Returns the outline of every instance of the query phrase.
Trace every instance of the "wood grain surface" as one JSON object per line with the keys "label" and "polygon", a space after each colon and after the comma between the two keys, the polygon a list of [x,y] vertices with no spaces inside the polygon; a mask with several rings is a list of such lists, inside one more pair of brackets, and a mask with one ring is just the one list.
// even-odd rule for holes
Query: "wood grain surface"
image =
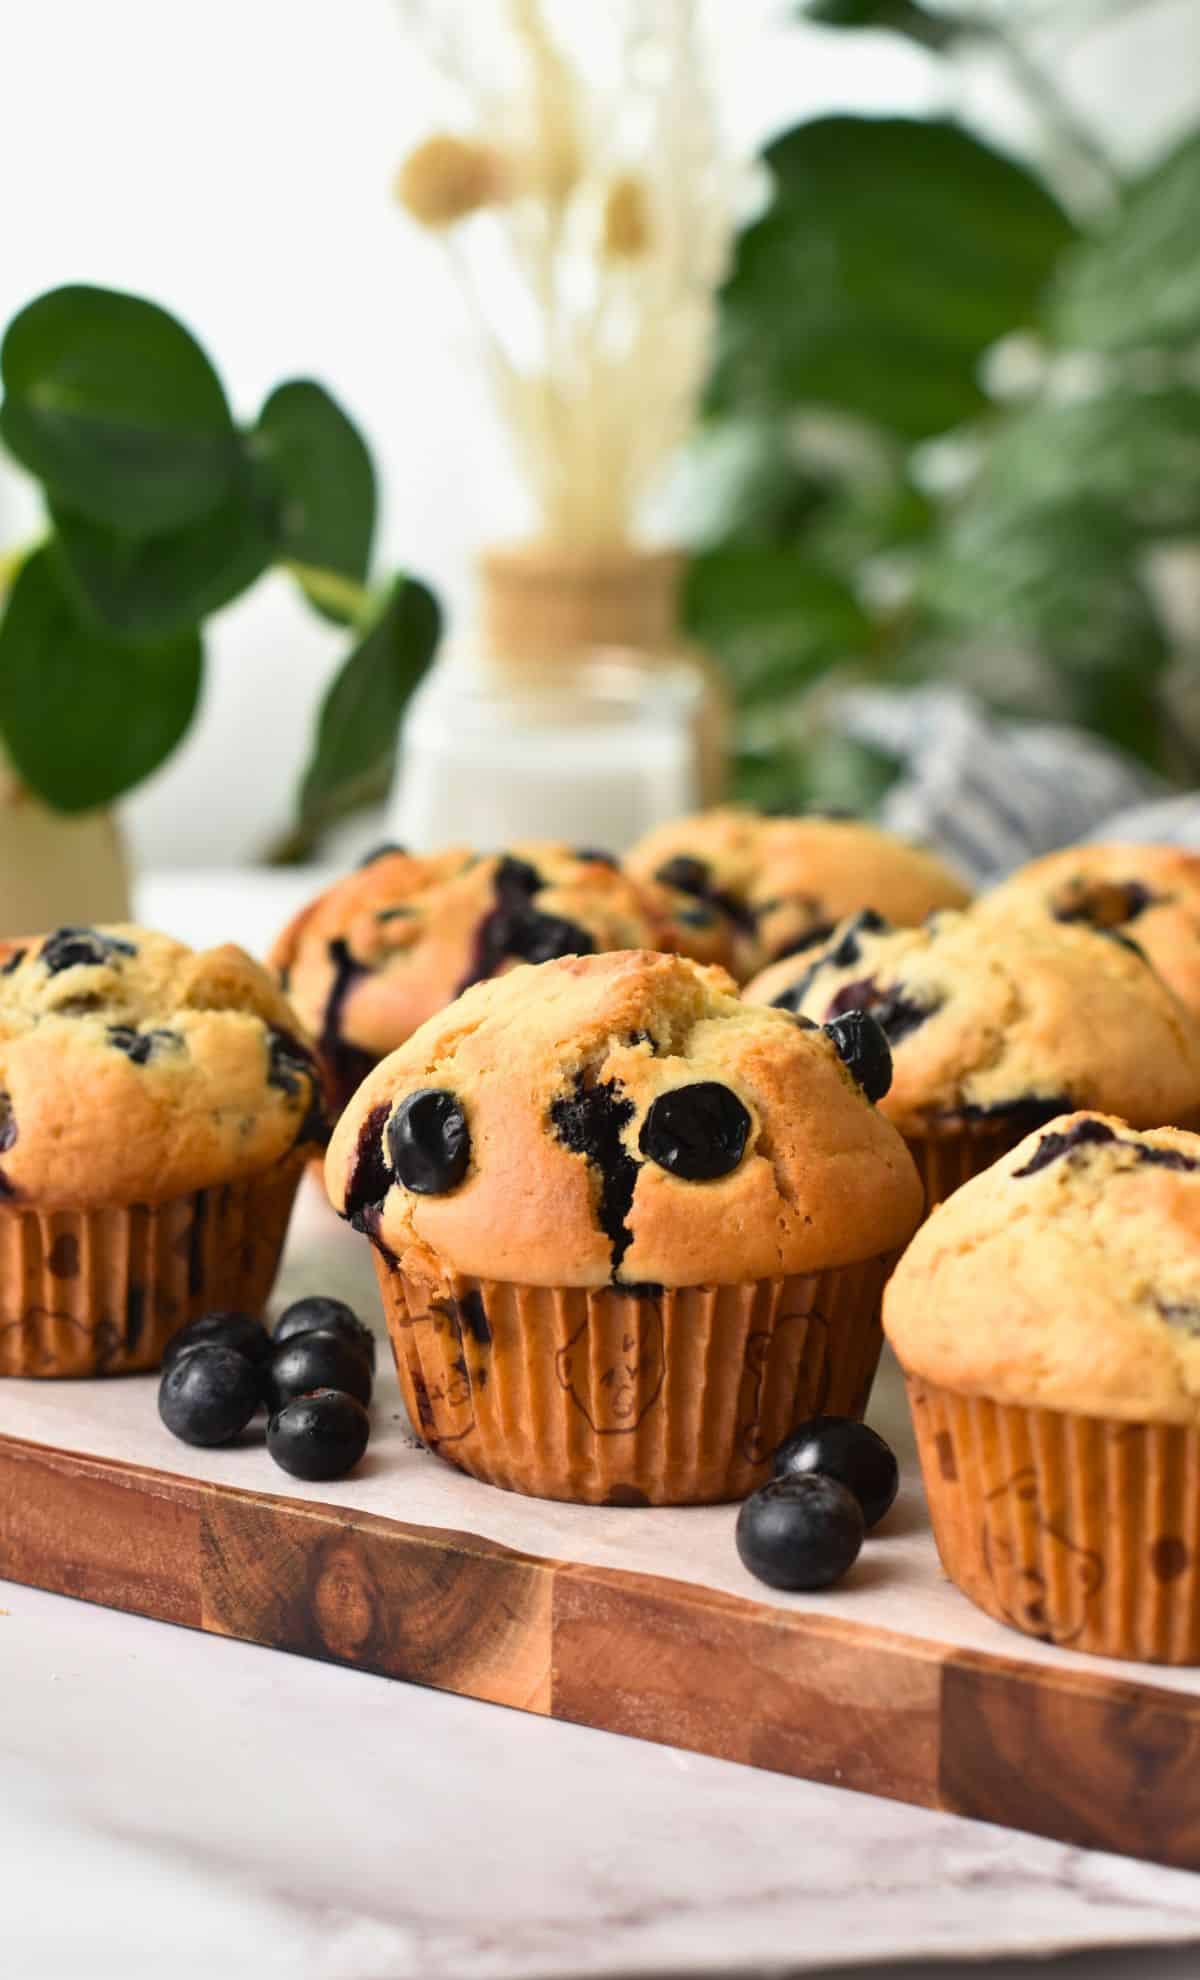
{"label": "wood grain surface", "polygon": [[466,1533],[189,1477],[0,1435],[0,1576],[125,1610],[534,1712],[1173,1865],[1200,1869],[1200,1694],[1021,1658],[980,1653],[852,1620],[769,1605],[684,1581],[536,1556]]}

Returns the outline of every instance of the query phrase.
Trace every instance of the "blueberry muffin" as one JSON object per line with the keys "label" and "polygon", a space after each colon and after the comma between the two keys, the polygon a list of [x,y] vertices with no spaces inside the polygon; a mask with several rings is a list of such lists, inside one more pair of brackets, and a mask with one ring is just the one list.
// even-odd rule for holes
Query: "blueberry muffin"
{"label": "blueberry muffin", "polygon": [[869,911],[844,923],[826,944],[763,971],[746,989],[744,996],[825,1022],[856,1008],[871,1011],[889,1038],[895,1074],[882,1108],[906,1138],[923,1173],[929,1208],[1010,1148],[1031,1128],[1080,1105],[1117,1113],[1141,1126],[1194,1125],[1200,1118],[1200,1026],[1132,946],[1081,923],[1057,923],[1036,913],[975,911],[937,914],[920,929],[894,930]]}
{"label": "blueberry muffin", "polygon": [[293,1012],[266,972],[232,945],[201,953],[134,925],[59,929],[48,936],[0,944],[0,1374],[38,1376],[86,1375],[152,1368],[174,1329],[208,1307],[261,1308],[271,1287],[302,1166],[326,1139],[318,1070]]}
{"label": "blueberry muffin", "polygon": [[1061,923],[1085,925],[1119,933],[1135,942],[1184,1004],[1200,1018],[1200,854],[1177,847],[1136,844],[1088,844],[1057,852],[1023,867],[981,900],[980,907],[1001,914],[1033,906]]}
{"label": "blueberry muffin", "polygon": [[627,870],[643,885],[662,890],[670,909],[678,913],[680,897],[690,897],[712,931],[724,929],[727,953],[704,958],[725,961],[743,981],[775,959],[824,939],[844,916],[867,907],[886,914],[895,925],[913,925],[938,908],[964,906],[970,896],[962,883],[936,856],[859,820],[828,816],[768,817],[738,807],[723,807],[654,830],[637,844],[626,860]]}
{"label": "blueberry muffin", "polygon": [[1114,1117],[1078,1112],[1047,1124],[935,1212],[906,1253],[884,1297],[884,1325],[906,1375],[935,1535],[945,1570],[969,1597],[999,1619],[1050,1642],[1109,1655],[1183,1663],[1200,1662],[1200,1136],[1168,1129],[1140,1133]]}
{"label": "blueberry muffin", "polygon": [[525,962],[632,947],[673,945],[668,911],[655,915],[637,888],[604,853],[537,842],[483,857],[462,846],[424,857],[386,847],[303,909],[276,940],[269,960],[318,1046],[332,1108],[339,1112],[372,1067],[472,984]]}
{"label": "blueberry muffin", "polygon": [[705,1502],[742,1495],[765,1477],[771,1451],[794,1424],[816,1410],[862,1411],[880,1350],[877,1307],[885,1272],[921,1215],[921,1187],[902,1141],[867,1097],[887,1086],[887,1044],[869,1019],[824,1032],[776,1011],[743,1006],[727,974],[671,955],[631,952],[553,961],[472,988],[372,1072],[336,1128],[326,1167],[333,1205],[372,1240],[402,1386],[414,1425],[433,1450],[481,1479],[541,1496],[618,1504]]}

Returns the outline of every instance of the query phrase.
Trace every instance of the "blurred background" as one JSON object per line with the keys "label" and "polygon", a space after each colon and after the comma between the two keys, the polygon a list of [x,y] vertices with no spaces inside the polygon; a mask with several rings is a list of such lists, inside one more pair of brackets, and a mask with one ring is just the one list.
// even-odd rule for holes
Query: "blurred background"
{"label": "blurred background", "polygon": [[[1168,782],[1192,783],[1200,750],[1200,396],[1200,13],[1194,0],[1025,0],[944,7],[899,0],[718,0],[705,10],[720,139],[733,163],[738,239],[718,306],[711,382],[698,435],[645,507],[647,540],[685,539],[700,551],[683,593],[690,630],[718,660],[735,696],[737,788],[766,802],[873,801],[892,772],[877,750],[827,727],[829,685],[963,682],[994,708],[1078,724],[1126,749]],[[438,238],[395,198],[397,166],[432,133],[462,120],[411,8],[388,0],[110,1],[24,0],[8,13],[9,89],[0,134],[6,201],[0,320],[65,282],[135,292],[177,314],[211,355],[239,423],[285,378],[319,379],[370,443],[380,495],[373,566],[411,572],[435,593],[453,630],[470,625],[476,548],[524,529],[529,505],[479,360],[479,335]],[[289,575],[271,568],[244,594],[204,617],[205,670],[197,716],[176,749],[121,802],[136,859],[159,867],[242,863],[285,841],[320,702],[347,650],[345,629],[309,610]],[[0,547],[15,554],[40,531],[44,492],[17,462],[0,450]],[[565,38],[588,35],[586,0],[547,9]],[[358,817],[320,848],[351,847],[377,826]]]}

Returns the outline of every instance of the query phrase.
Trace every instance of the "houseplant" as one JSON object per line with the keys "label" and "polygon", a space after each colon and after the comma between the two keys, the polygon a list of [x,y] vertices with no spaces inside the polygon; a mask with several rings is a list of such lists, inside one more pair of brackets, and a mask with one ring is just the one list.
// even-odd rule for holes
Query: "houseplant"
{"label": "houseplant", "polygon": [[[372,575],[376,490],[369,448],[347,414],[318,383],[293,379],[275,388],[251,423],[238,423],[211,362],[187,328],[145,299],[99,288],[71,285],[36,298],[11,321],[0,349],[0,444],[40,483],[47,518],[44,536],[0,558],[0,746],[12,773],[0,800],[7,833],[34,817],[45,856],[38,880],[44,920],[67,898],[77,914],[107,912],[120,886],[105,809],[158,767],[182,739],[196,711],[204,675],[204,623],[273,567],[287,571],[313,609],[347,630],[347,650],[320,707],[284,853],[302,854],[336,816],[387,789],[400,713],[437,643],[441,615],[431,591],[409,574]],[[24,926],[26,901],[0,889],[0,926]],[[21,863],[8,856],[0,866],[13,889]]]}

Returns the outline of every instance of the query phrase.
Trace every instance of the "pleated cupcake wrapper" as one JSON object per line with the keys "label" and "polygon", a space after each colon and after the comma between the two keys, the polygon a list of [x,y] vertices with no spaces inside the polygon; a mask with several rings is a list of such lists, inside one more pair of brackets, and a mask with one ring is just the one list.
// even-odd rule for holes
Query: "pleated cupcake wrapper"
{"label": "pleated cupcake wrapper", "polygon": [[966,1595],[998,1620],[1057,1645],[1108,1656],[1178,1664],[1200,1663],[1200,1430],[1186,1425],[1133,1423],[1008,1404],[960,1394],[909,1376],[908,1390],[935,1537],[945,1571]]}
{"label": "pleated cupcake wrapper", "polygon": [[155,1368],[173,1331],[211,1307],[260,1311],[274,1281],[304,1158],[290,1157],[267,1172],[157,1204],[79,1211],[0,1205],[0,1375],[53,1378],[136,1372]]}
{"label": "pleated cupcake wrapper", "polygon": [[960,1130],[948,1129],[943,1133],[921,1137],[906,1137],[907,1144],[920,1172],[926,1193],[926,1214],[951,1195],[963,1184],[992,1165],[1019,1144],[1029,1129],[981,1127],[967,1122]]}
{"label": "pleated cupcake wrapper", "polygon": [[549,1289],[455,1276],[438,1289],[406,1276],[377,1253],[377,1265],[402,1389],[414,1428],[431,1449],[473,1475],[503,1488],[547,1498],[612,1505],[708,1503],[742,1497],[766,1478],[773,1449],[801,1420],[820,1411],[861,1415],[882,1348],[878,1304],[894,1254],[813,1275],[784,1277],[739,1285],[625,1293],[615,1289]]}

